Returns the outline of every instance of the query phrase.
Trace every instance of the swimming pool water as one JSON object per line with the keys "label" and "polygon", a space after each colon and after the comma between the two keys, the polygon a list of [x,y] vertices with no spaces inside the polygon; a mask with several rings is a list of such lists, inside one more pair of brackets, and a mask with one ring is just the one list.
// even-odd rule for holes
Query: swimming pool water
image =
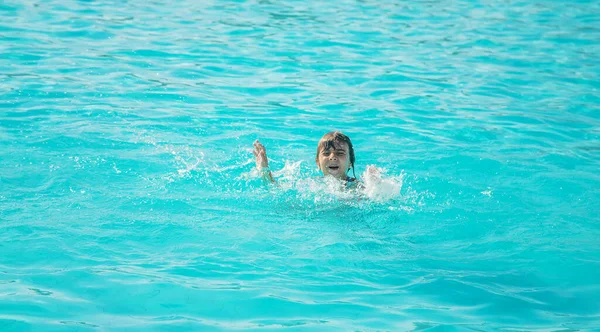
{"label": "swimming pool water", "polygon": [[[590,331],[600,329],[600,91],[600,3],[596,1],[268,1],[3,1],[0,8],[0,331],[174,330],[281,330]],[[314,162],[317,140],[325,133],[338,128],[350,136],[356,149],[356,175],[362,174],[368,164],[384,168],[384,184],[363,195],[337,191],[320,178]],[[263,141],[281,185],[265,187],[253,170],[252,141]]]}

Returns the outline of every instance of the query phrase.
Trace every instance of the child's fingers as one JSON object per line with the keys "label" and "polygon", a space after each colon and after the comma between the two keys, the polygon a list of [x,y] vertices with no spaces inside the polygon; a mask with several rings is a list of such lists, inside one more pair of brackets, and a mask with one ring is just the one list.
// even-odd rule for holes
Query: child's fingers
{"label": "child's fingers", "polygon": [[254,148],[253,153],[255,157],[260,158],[258,157],[266,158],[266,150],[264,146],[260,143],[258,139],[256,140],[255,140],[253,144]]}
{"label": "child's fingers", "polygon": [[254,148],[253,152],[254,156],[258,157],[258,154],[263,151],[260,150],[264,150],[264,148],[260,143],[257,138],[257,140],[255,140],[253,144]]}

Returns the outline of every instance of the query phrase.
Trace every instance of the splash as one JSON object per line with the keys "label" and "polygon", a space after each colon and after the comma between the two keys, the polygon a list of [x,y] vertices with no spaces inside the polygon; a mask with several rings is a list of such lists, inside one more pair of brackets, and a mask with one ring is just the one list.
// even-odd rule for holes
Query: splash
{"label": "splash", "polygon": [[413,202],[416,196],[423,196],[410,188],[410,183],[404,190],[405,172],[395,173],[386,169],[370,165],[360,174],[355,185],[348,187],[346,182],[319,173],[304,160],[296,161],[271,159],[271,172],[278,183],[274,184],[264,182],[259,171],[254,167],[255,159],[247,158],[248,152],[245,147],[239,150],[233,161],[227,159],[228,166],[219,165],[218,160],[213,167],[209,167],[206,162],[196,163],[183,163],[190,160],[175,159],[180,163],[191,168],[185,167],[183,172],[179,171],[180,175],[186,175],[190,173],[196,184],[204,184],[213,193],[220,192],[234,193],[238,200],[245,200],[270,206],[277,206],[277,209],[289,211],[327,210],[349,207],[357,208],[364,211],[377,209],[400,211],[413,211],[416,206]]}
{"label": "splash", "polygon": [[370,164],[362,174],[363,184],[362,194],[371,200],[378,202],[385,202],[401,197],[400,193],[402,188],[404,173],[402,173],[398,176],[394,177],[385,177],[384,174],[388,171],[383,168],[378,168]]}
{"label": "splash", "polygon": [[[348,188],[346,182],[330,176],[317,176],[304,167],[302,161],[294,162],[286,161],[284,167],[280,170],[272,172],[278,183],[272,189],[276,194],[289,200],[307,203],[311,202],[318,205],[325,205],[338,204],[362,207],[374,204],[382,205],[399,203],[402,197],[401,192],[404,176],[404,172],[397,176],[386,176],[387,170],[370,165],[357,181],[356,185]],[[246,174],[250,177],[260,178],[259,172],[253,170]]]}

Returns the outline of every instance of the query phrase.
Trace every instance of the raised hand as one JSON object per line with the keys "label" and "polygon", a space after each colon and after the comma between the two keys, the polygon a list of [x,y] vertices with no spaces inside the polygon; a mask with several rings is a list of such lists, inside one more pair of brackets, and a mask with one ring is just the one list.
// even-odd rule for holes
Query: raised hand
{"label": "raised hand", "polygon": [[258,170],[262,170],[268,168],[268,160],[265,147],[257,140],[253,143],[254,149],[253,153],[256,158],[256,166]]}
{"label": "raised hand", "polygon": [[257,140],[253,143],[254,149],[253,153],[256,158],[256,168],[260,171],[262,179],[270,183],[274,183],[276,182],[269,168],[268,164],[268,160],[265,147]]}

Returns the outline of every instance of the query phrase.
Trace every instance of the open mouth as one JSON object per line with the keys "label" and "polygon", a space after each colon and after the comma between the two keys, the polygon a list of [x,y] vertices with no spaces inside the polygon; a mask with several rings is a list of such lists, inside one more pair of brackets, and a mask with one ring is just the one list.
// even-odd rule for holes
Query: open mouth
{"label": "open mouth", "polygon": [[331,170],[339,170],[339,166],[328,166],[328,169]]}

